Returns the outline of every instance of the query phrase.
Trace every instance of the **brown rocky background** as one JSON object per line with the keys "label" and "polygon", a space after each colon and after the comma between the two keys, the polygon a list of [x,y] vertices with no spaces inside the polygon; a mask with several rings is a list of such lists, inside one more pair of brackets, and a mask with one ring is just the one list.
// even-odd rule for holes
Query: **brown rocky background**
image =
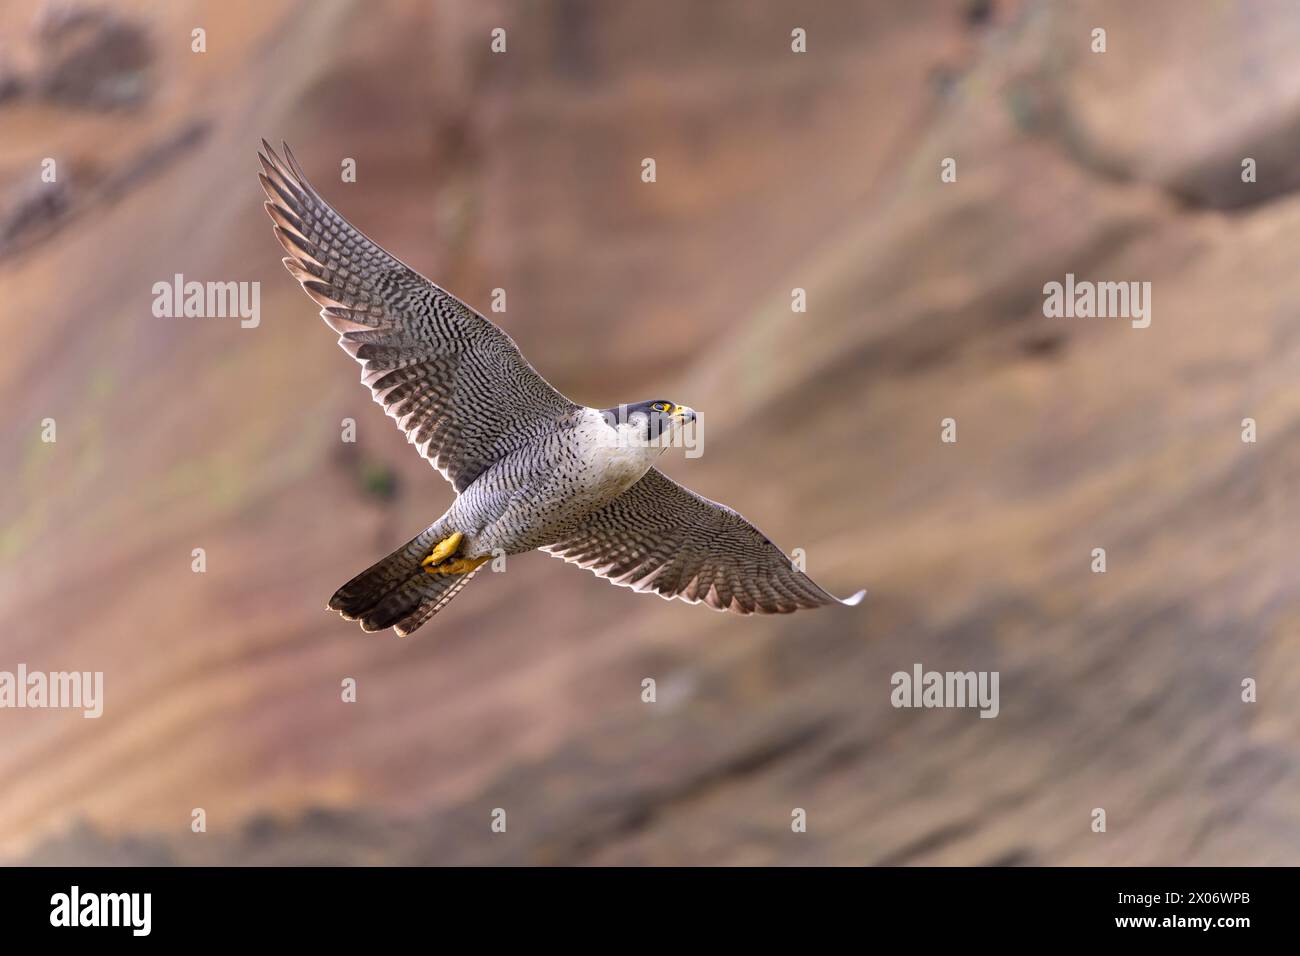
{"label": "brown rocky background", "polygon": [[[1300,480],[1300,66],[1300,9],[1281,0],[1205,4],[1102,2],[718,3],[124,2],[108,5],[19,1],[0,6],[0,464],[0,669],[104,670],[104,717],[53,711],[0,711],[0,860],[77,863],[1294,864],[1300,861],[1300,613],[1294,490]],[[289,141],[325,195],[377,241],[484,310],[494,286],[509,292],[503,325],[558,388],[593,407],[666,394],[706,412],[707,454],[665,470],[750,516],[833,591],[871,590],[862,608],[747,620],[634,595],[539,554],[486,575],[414,638],[364,634],[321,609],[336,586],[427,524],[451,496],[357,383],[357,371],[280,265],[255,174],[259,137]],[[913,666],[1001,672],[1001,716],[890,707],[890,674]],[[1042,317],[1042,285],[1065,276],[1153,283],[1153,325]],[[189,280],[260,280],[262,324],[152,317],[152,285],[180,272]],[[944,417],[958,418],[958,444],[939,443]],[[505,56],[487,50],[494,26],[508,29]],[[358,444],[339,442],[341,418],[357,419]],[[1089,572],[1092,548],[1108,549],[1108,573]],[[792,27],[808,30],[808,53],[790,53]],[[642,157],[657,159],[658,183],[639,181]],[[489,833],[494,807],[508,810],[508,833]],[[358,182],[338,181],[343,156],[357,160]],[[808,313],[789,311],[794,286],[807,288]],[[642,678],[658,680],[658,703],[640,702]],[[939,183],[943,158],[958,160],[958,182]],[[1258,420],[1259,442],[1240,441],[1242,418]],[[1240,182],[1242,158],[1258,161],[1258,183]],[[207,811],[208,833],[189,832],[193,807]],[[1090,832],[1092,808],[1108,810],[1107,833]],[[808,811],[808,833],[791,833],[792,808]],[[1241,702],[1244,677],[1258,680],[1259,703]],[[207,549],[207,574],[189,570],[194,547]],[[1090,52],[1092,28],[1107,30],[1107,53]],[[43,158],[57,160],[58,182],[39,181]],[[57,420],[57,443],[38,440],[44,418]],[[207,53],[190,52],[193,28],[207,30]],[[340,680],[351,676],[360,699],[341,703]]]}

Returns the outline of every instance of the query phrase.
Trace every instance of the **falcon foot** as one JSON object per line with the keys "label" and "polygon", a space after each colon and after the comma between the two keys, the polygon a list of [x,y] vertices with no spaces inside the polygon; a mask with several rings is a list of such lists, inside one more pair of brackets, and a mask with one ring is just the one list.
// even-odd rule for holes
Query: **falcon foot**
{"label": "falcon foot", "polygon": [[421,563],[424,568],[432,573],[435,566],[441,564],[454,553],[460,545],[464,535],[459,532],[455,532],[438,543]]}
{"label": "falcon foot", "polygon": [[425,567],[426,572],[436,575],[444,575],[467,574],[476,570],[483,564],[488,561],[490,556],[484,556],[479,558],[467,559],[458,559],[433,566]]}

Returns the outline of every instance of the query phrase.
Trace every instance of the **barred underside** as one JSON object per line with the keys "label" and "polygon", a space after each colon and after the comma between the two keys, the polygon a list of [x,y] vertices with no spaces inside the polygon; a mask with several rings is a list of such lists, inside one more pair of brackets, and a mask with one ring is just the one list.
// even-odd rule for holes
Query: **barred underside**
{"label": "barred underside", "polygon": [[643,478],[608,505],[592,514],[577,528],[543,550],[618,584],[632,589],[742,613],[781,613],[839,603],[857,604],[864,592],[842,601],[816,585],[809,576],[795,569],[790,559],[760,531],[732,509],[695,494],[652,468]]}
{"label": "barred underside", "polygon": [[508,335],[474,310],[382,249],[336,212],[310,184],[286,146],[284,161],[264,142],[262,182],[276,237],[290,255],[283,260],[287,269],[321,307],[321,317],[340,335],[339,344],[363,366],[362,380],[419,451],[461,492],[488,466],[508,452],[547,432],[578,410],[529,365]]}

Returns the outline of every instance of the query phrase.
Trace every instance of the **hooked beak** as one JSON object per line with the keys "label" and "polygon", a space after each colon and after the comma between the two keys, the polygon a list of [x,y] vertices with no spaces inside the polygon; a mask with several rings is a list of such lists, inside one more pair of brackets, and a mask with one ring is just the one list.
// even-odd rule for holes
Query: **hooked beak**
{"label": "hooked beak", "polygon": [[696,420],[696,412],[690,407],[678,405],[674,405],[671,415],[681,420],[683,424],[688,424]]}

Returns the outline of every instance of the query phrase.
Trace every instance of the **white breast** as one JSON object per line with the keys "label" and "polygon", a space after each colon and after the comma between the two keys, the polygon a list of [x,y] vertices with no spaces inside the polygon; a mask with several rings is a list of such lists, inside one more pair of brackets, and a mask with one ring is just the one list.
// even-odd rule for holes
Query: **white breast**
{"label": "white breast", "polygon": [[589,488],[594,495],[601,498],[612,498],[633,484],[645,474],[665,449],[662,445],[652,445],[637,436],[633,426],[625,423],[613,428],[596,409],[585,410],[583,423],[578,428],[580,452],[586,466],[585,470]]}

